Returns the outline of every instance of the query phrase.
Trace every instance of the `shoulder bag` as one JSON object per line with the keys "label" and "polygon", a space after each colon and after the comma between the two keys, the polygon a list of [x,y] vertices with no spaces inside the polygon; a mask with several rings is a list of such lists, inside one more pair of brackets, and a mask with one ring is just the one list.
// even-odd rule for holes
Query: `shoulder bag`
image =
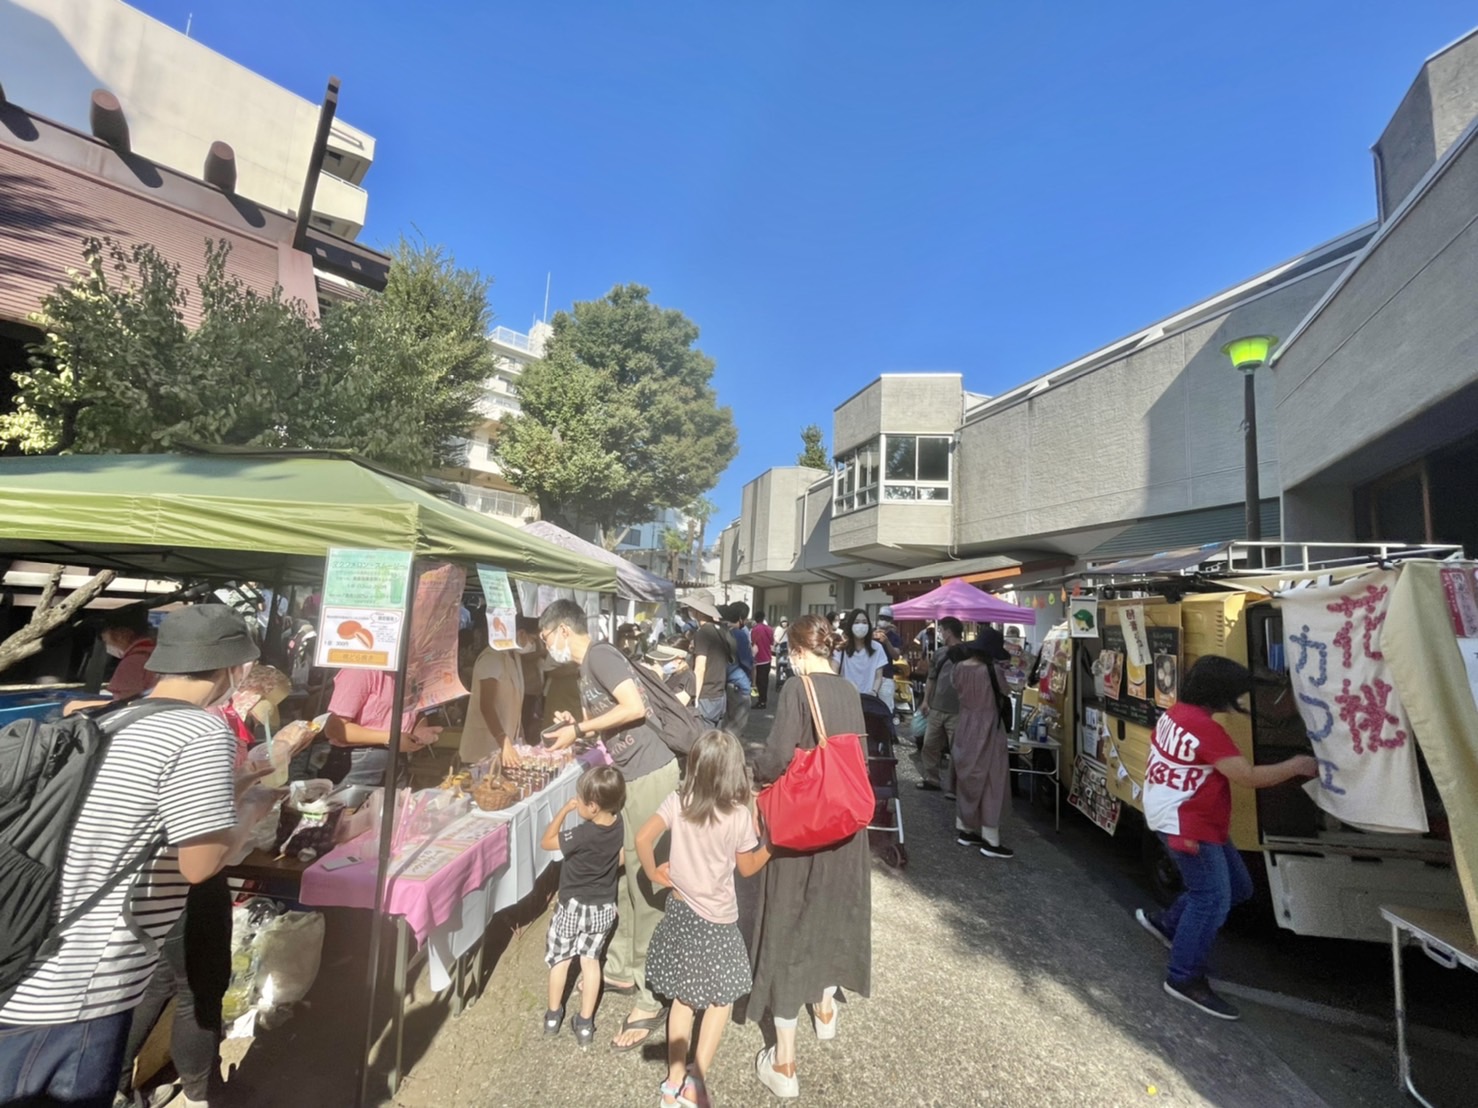
{"label": "shoulder bag", "polygon": [[867,826],[875,807],[861,740],[856,733],[828,735],[810,676],[800,677],[809,704],[817,738],[816,748],[808,750],[797,749],[783,776],[758,794],[757,801],[772,845],[795,851],[816,850],[844,841]]}

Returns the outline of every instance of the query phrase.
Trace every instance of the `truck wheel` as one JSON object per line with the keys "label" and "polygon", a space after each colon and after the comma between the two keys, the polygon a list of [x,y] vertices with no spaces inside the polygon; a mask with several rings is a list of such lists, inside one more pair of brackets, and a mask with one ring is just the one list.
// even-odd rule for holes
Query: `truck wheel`
{"label": "truck wheel", "polygon": [[1141,837],[1141,860],[1150,881],[1154,896],[1164,906],[1170,905],[1184,888],[1177,865],[1166,847],[1152,831],[1145,829]]}

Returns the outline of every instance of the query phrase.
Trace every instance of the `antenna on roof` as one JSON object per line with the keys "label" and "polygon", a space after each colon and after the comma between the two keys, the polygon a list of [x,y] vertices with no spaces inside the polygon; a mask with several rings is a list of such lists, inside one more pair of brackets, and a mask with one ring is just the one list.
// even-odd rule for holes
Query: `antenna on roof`
{"label": "antenna on roof", "polygon": [[187,23],[184,32],[187,38],[190,36],[193,17],[193,12],[187,14]]}
{"label": "antenna on roof", "polygon": [[546,294],[544,300],[543,316],[541,316],[541,322],[547,322],[548,306],[550,291],[550,287],[552,279],[552,271],[547,273],[546,278]]}

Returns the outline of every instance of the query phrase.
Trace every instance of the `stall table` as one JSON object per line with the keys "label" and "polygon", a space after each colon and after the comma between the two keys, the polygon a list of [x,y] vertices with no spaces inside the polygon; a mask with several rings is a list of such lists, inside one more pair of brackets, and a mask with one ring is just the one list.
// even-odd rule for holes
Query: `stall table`
{"label": "stall table", "polygon": [[[1008,739],[1008,752],[1013,757],[1021,755],[1027,759],[1026,767],[1013,761],[1009,772],[1029,777],[1039,776],[1048,778],[1052,782],[1054,801],[1054,827],[1060,832],[1060,768],[1061,742],[1050,739],[1037,741],[1011,735]],[[1052,764],[1050,769],[1036,769],[1032,764],[1032,754],[1037,751],[1047,751],[1051,753]]]}
{"label": "stall table", "polygon": [[1381,914],[1391,926],[1398,1071],[1398,1078],[1413,1098],[1427,1108],[1435,1108],[1415,1087],[1407,1038],[1407,1022],[1402,951],[1408,934],[1435,961],[1448,968],[1463,966],[1478,973],[1478,948],[1471,925],[1463,913],[1449,910],[1395,906],[1382,906]]}

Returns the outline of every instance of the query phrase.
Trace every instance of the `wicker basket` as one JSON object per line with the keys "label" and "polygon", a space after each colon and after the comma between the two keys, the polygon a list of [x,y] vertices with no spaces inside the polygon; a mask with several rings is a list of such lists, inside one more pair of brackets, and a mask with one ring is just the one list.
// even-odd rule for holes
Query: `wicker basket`
{"label": "wicker basket", "polygon": [[495,811],[505,809],[519,802],[520,798],[519,790],[509,782],[488,776],[471,793],[473,800],[482,811]]}

